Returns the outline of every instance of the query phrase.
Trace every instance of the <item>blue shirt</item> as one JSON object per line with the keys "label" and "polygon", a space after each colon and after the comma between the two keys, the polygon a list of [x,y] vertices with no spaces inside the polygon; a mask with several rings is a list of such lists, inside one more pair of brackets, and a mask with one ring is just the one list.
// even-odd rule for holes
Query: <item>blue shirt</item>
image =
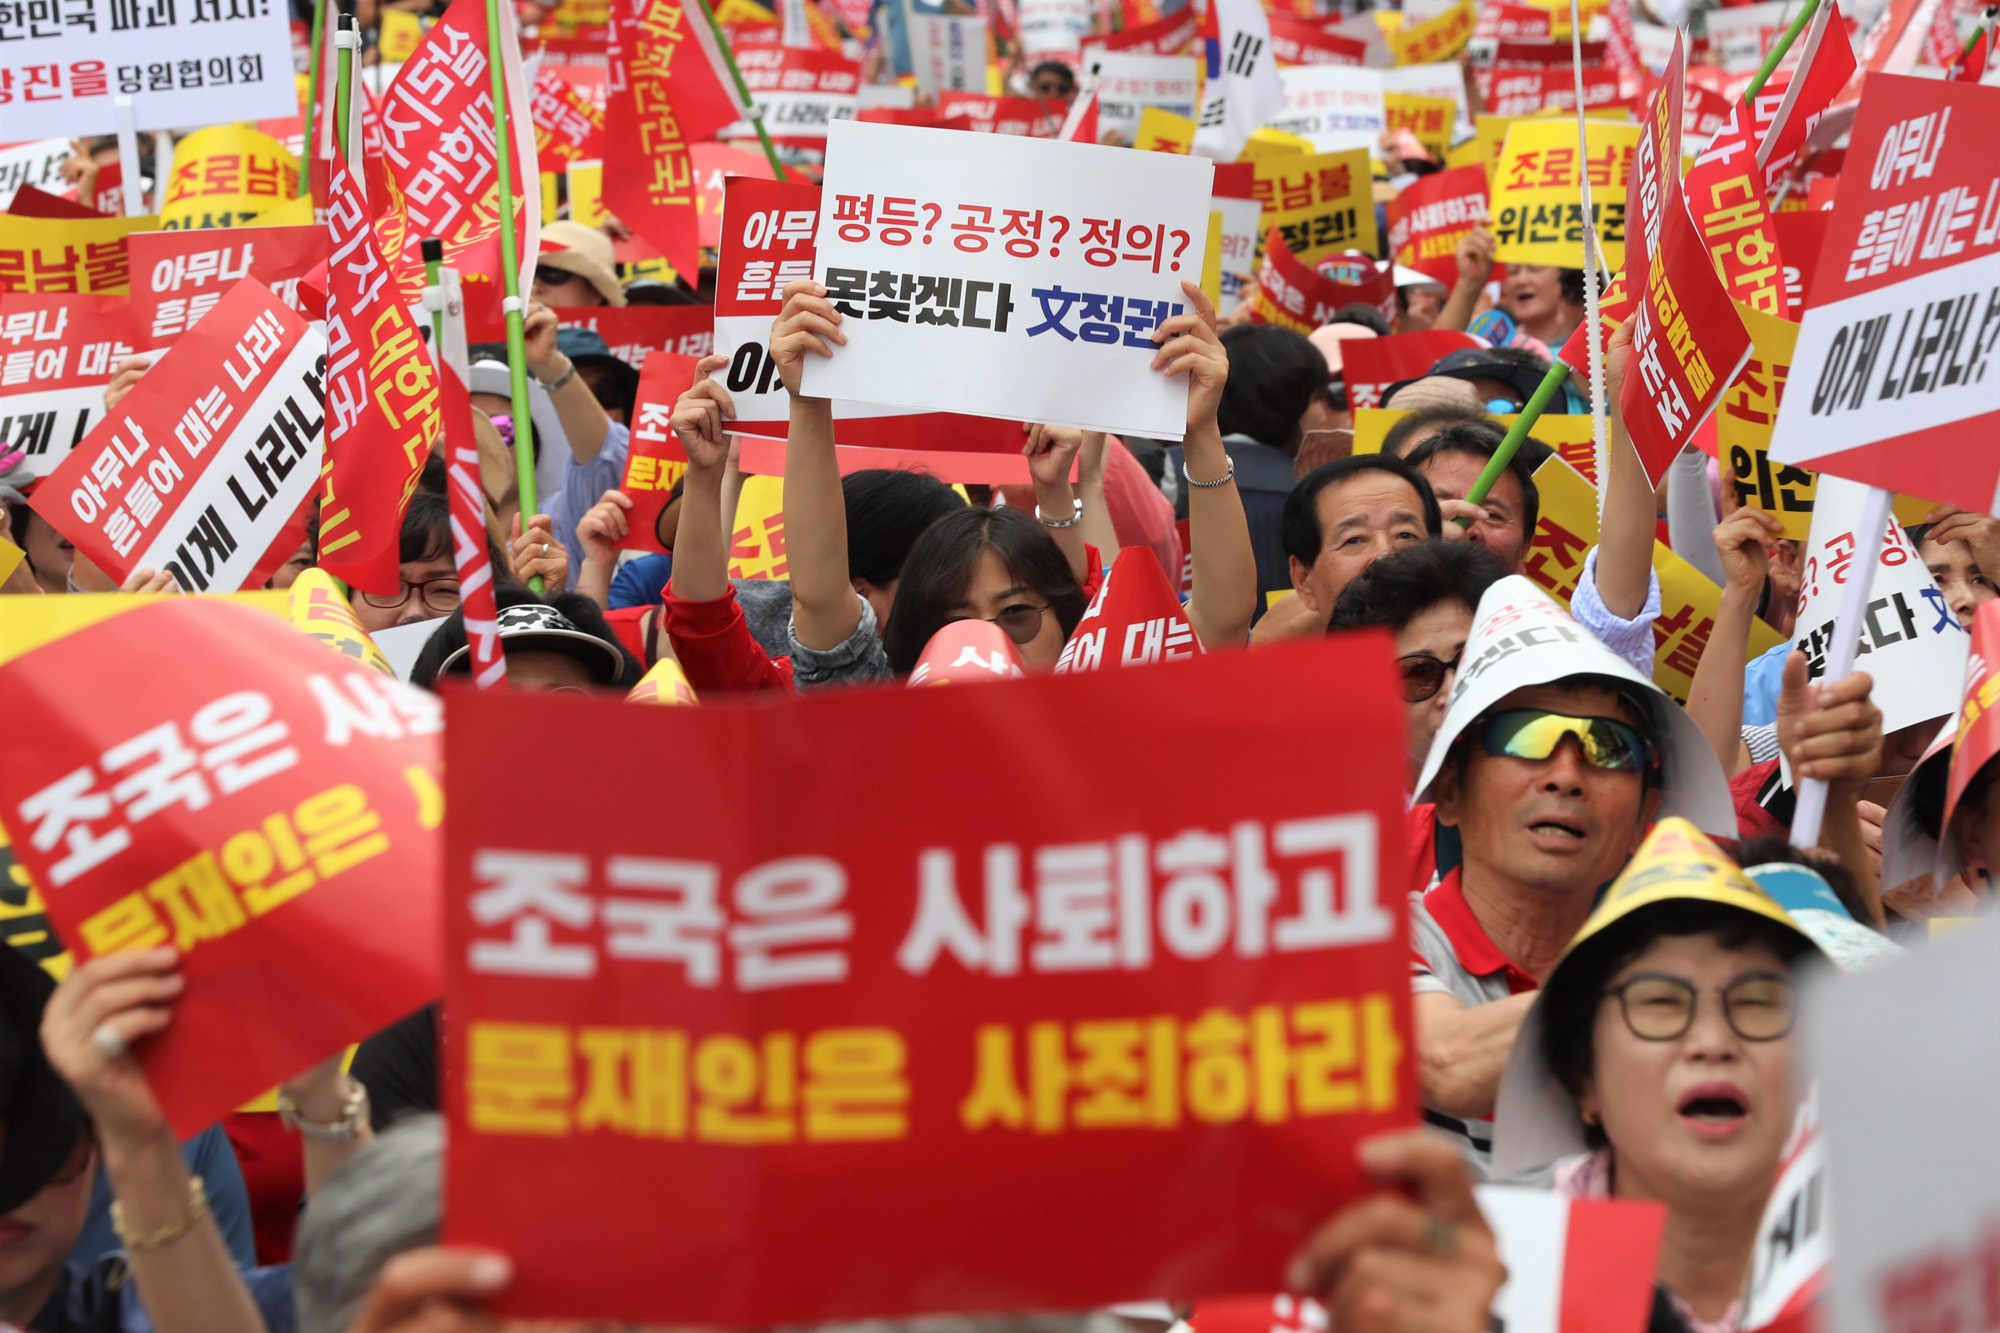
{"label": "blue shirt", "polygon": [[1759,726],[1774,723],[1776,719],[1776,704],[1782,688],[1782,677],[1785,661],[1795,646],[1787,640],[1753,659],[1746,665],[1742,722],[1744,726]]}
{"label": "blue shirt", "polygon": [[609,609],[652,606],[658,603],[671,575],[672,555],[667,553],[646,555],[627,562],[618,568],[610,586]]}
{"label": "blue shirt", "polygon": [[545,499],[542,512],[552,514],[554,535],[569,551],[567,590],[575,590],[583,559],[582,546],[576,535],[577,525],[586,512],[597,503],[605,491],[618,488],[623,481],[629,446],[629,429],[620,423],[610,422],[601,450],[588,462],[578,464],[573,455],[564,460],[562,488],[552,499]]}
{"label": "blue shirt", "polygon": [[[154,1325],[144,1309],[122,1252],[114,1252],[89,1265],[66,1263],[56,1289],[40,1313],[28,1325],[29,1333],[152,1333]],[[290,1264],[273,1267],[240,1269],[241,1275],[269,1333],[293,1333],[297,1325]]]}
{"label": "blue shirt", "polygon": [[[182,1144],[182,1151],[190,1173],[202,1177],[210,1211],[221,1231],[233,1260],[242,1269],[255,1265],[253,1228],[246,1187],[235,1154],[221,1126],[214,1126]],[[103,1171],[98,1171],[88,1215],[67,1260],[73,1265],[90,1266],[121,1248],[110,1219],[111,1194]]]}

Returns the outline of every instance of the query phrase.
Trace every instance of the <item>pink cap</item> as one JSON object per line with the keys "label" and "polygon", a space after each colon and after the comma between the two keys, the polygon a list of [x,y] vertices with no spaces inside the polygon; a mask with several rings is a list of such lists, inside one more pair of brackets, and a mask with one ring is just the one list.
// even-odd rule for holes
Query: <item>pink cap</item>
{"label": "pink cap", "polygon": [[1374,338],[1378,336],[1371,328],[1357,323],[1343,322],[1321,326],[1309,335],[1309,341],[1322,352],[1331,375],[1341,375],[1343,366],[1343,355],[1341,344],[1346,340],[1360,338]]}

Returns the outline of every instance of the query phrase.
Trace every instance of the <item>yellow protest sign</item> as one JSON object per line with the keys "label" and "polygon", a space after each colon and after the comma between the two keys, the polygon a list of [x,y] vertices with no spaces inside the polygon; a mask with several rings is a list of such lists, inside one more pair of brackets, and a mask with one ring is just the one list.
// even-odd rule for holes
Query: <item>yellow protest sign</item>
{"label": "yellow protest sign", "polygon": [[667,656],[658,661],[626,696],[626,701],[671,706],[697,703],[697,698],[680,665],[673,657]]}
{"label": "yellow protest sign", "polygon": [[[1595,482],[1595,447],[1591,417],[1586,414],[1546,413],[1537,419],[1529,438],[1547,446],[1591,483]],[[1354,436],[1352,453],[1380,453],[1388,431],[1412,413],[1385,409],[1359,409],[1354,412]],[[1514,414],[1491,417],[1503,430],[1510,429],[1517,418]]]}
{"label": "yellow protest sign", "polygon": [[[64,596],[17,596],[0,598],[0,664],[92,624],[157,601],[161,595],[108,593]],[[259,590],[226,594],[214,594],[269,613],[281,619],[289,619],[287,593]]]}
{"label": "yellow protest sign", "polygon": [[1474,0],[1460,0],[1453,7],[1415,26],[1402,25],[1385,34],[1396,65],[1413,65],[1447,61],[1456,57],[1468,44],[1474,32],[1477,18]]}
{"label": "yellow protest sign", "polygon": [[300,573],[288,592],[290,622],[294,628],[355,662],[372,668],[384,675],[393,676],[395,672],[359,622],[345,593],[332,576],[318,568],[309,568]]}
{"label": "yellow protest sign", "polygon": [[309,226],[316,222],[311,195],[297,197],[272,207],[257,215],[252,225],[259,228],[268,227]]}
{"label": "yellow protest sign", "polygon": [[1271,228],[1279,228],[1292,255],[1308,266],[1328,255],[1353,248],[1373,255],[1379,251],[1368,153],[1361,148],[1326,154],[1261,158],[1253,161],[1253,191],[1262,205],[1258,254]]}
{"label": "yellow protest sign", "polygon": [[421,43],[424,33],[422,23],[414,13],[383,7],[379,12],[378,57],[382,63],[400,63],[409,60]]}
{"label": "yellow protest sign", "polygon": [[[609,0],[562,0],[543,21],[542,30],[564,38],[574,37],[583,30],[601,30],[609,23],[611,16]],[[770,19],[769,11],[765,11],[763,21],[768,23]]]}
{"label": "yellow protest sign", "polygon": [[226,124],[199,130],[178,142],[160,223],[164,230],[243,226],[280,204],[295,199],[298,193],[299,162],[278,140],[247,124]]}
{"label": "yellow protest sign", "polygon": [[788,563],[785,554],[782,477],[752,476],[745,478],[738,502],[729,542],[729,578],[734,579],[783,579],[788,577]]}
{"label": "yellow protest sign", "polygon": [[157,217],[88,219],[39,218],[0,214],[0,292],[38,292],[128,294],[130,282],[129,256],[125,238],[133,232],[155,230],[160,225]]}
{"label": "yellow protest sign", "polygon": [[555,219],[559,214],[561,199],[560,189],[562,177],[558,172],[538,172],[542,206],[542,216],[546,219]]}
{"label": "yellow protest sign", "polygon": [[1385,126],[1392,131],[1407,129],[1435,159],[1442,161],[1450,150],[1457,104],[1451,99],[1393,92],[1384,94]]}
{"label": "yellow protest sign", "polygon": [[[1735,307],[1754,343],[1752,357],[1726,391],[1717,409],[1718,462],[1738,504],[1763,510],[1781,519],[1784,537],[1804,542],[1809,537],[1818,473],[1769,459],[1772,430],[1788,375],[1799,325],[1736,302]],[[1916,523],[1934,504],[1921,498],[1898,495],[1893,504],[1894,516],[1906,526]]]}
{"label": "yellow protest sign", "polygon": [[[1567,607],[1580,579],[1586,554],[1599,541],[1598,504],[1595,486],[1557,457],[1546,460],[1534,473],[1541,509],[1523,572]],[[1656,645],[1653,681],[1677,700],[1686,703],[1694,672],[1714,627],[1722,589],[1662,543],[1655,541],[1653,563],[1661,584],[1662,612],[1653,623]],[[1753,620],[1748,655],[1755,657],[1780,643],[1779,635],[1761,620]]]}
{"label": "yellow protest sign", "polygon": [[1142,150],[1185,154],[1190,153],[1196,125],[1195,121],[1152,105],[1147,105],[1142,108],[1134,139],[1134,147]]}
{"label": "yellow protest sign", "polygon": [[566,170],[570,219],[586,227],[597,228],[602,225],[606,212],[602,202],[602,162],[572,162]]}
{"label": "yellow protest sign", "polygon": [[[1202,273],[1199,285],[1212,304],[1219,310],[1221,305],[1221,271],[1223,244],[1223,214],[1218,210],[1211,210]],[[5,571],[0,569],[0,579],[4,579]]]}
{"label": "yellow protest sign", "polygon": [[0,584],[4,584],[25,559],[25,551],[6,537],[0,535]]}
{"label": "yellow protest sign", "polygon": [[1579,164],[1576,128],[1571,120],[1528,118],[1509,126],[1492,184],[1489,208],[1498,245],[1495,257],[1503,263],[1582,267],[1584,228],[1581,206],[1582,183],[1586,170],[1592,191],[1593,220],[1607,268],[1615,271],[1623,263],[1626,183],[1642,127],[1586,119],[1588,162]]}
{"label": "yellow protest sign", "polygon": [[74,960],[53,930],[46,914],[46,905],[38,888],[12,853],[9,837],[4,828],[0,828],[0,941],[26,954],[59,981],[67,977]]}
{"label": "yellow protest sign", "polygon": [[[1476,162],[1485,167],[1489,181],[1494,178],[1509,127],[1521,121],[1536,119],[1554,119],[1554,114],[1536,113],[1532,116],[1479,115],[1474,118],[1475,137],[1453,151],[1447,166],[1469,165]],[[1629,117],[1623,108],[1608,108],[1588,111],[1586,119],[1618,123],[1629,123]],[[1571,141],[1574,142],[1574,117],[1562,112],[1564,124],[1571,126]]]}
{"label": "yellow protest sign", "polygon": [[1274,157],[1294,157],[1312,154],[1313,148],[1311,142],[1299,136],[1269,127],[1262,127],[1252,132],[1246,140],[1237,160],[1242,162]]}

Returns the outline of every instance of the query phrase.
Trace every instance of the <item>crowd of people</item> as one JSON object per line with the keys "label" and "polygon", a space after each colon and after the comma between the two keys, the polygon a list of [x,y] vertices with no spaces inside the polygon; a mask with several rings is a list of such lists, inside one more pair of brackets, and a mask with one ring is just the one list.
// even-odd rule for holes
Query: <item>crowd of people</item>
{"label": "crowd of people", "polygon": [[[1392,636],[1405,720],[1413,1043],[1425,1127],[1363,1144],[1360,1165],[1379,1190],[1330,1214],[1272,1283],[1319,1298],[1335,1330],[1468,1333],[1487,1329],[1506,1271],[1473,1185],[1518,1180],[1573,1198],[1652,1199],[1666,1208],[1650,1329],[1738,1333],[1761,1221],[1803,1098],[1793,1041],[1807,971],[1874,966],[1924,945],[1932,920],[1987,913],[2000,849],[2000,769],[1986,765],[1945,815],[1956,691],[1920,701],[1924,721],[1886,733],[1869,674],[1815,680],[1790,640],[1801,597],[1800,546],[1689,448],[1656,489],[1627,437],[1618,404],[1634,362],[1630,322],[1609,339],[1601,525],[1561,620],[1574,642],[1561,670],[1499,690],[1458,680],[1483,605],[1545,597],[1525,577],[1541,509],[1535,471],[1552,451],[1530,435],[1476,503],[1467,498],[1586,309],[1581,270],[1510,263],[1495,283],[1495,236],[1478,226],[1458,245],[1454,285],[1397,268],[1397,317],[1354,305],[1309,334],[1218,310],[1197,284],[1153,335],[1152,371],[1187,386],[1186,435],[1166,442],[1039,424],[1021,428],[1028,485],[947,484],[920,468],[842,471],[831,402],[802,392],[802,367],[845,343],[847,319],[810,278],[789,284],[767,348],[791,404],[783,474],[784,579],[731,579],[731,540],[744,483],[723,356],[706,356],[670,414],[687,466],[654,521],[654,554],[621,550],[637,508],[624,486],[640,373],[559,310],[712,301],[714,281],[622,276],[607,225],[546,221],[523,325],[532,419],[515,419],[506,345],[474,346],[468,388],[509,689],[624,693],[670,658],[703,702],[907,680],[938,633],[967,620],[992,625],[1027,674],[1054,672],[1122,550],[1155,554],[1201,650],[1216,654],[1374,627]],[[245,1111],[191,1142],[177,1142],[131,1050],[172,1023],[183,981],[172,949],[104,955],[55,976],[0,946],[0,1328],[187,1332],[429,1333],[500,1326],[482,1308],[509,1283],[510,1256],[439,1247],[443,1145],[438,1012],[424,1008],[284,1085],[275,1112]],[[443,456],[431,457],[401,519],[399,590],[349,596],[365,633],[432,625],[408,675],[423,689],[472,670]],[[1377,452],[1357,452],[1342,350],[1361,337],[1493,327],[1500,345],[1451,353],[1386,395],[1398,417]],[[174,592],[164,570],[111,579],[26,503],[26,464],[0,444],[7,535],[26,555],[0,594]],[[1907,534],[1946,606],[1970,630],[2000,578],[2000,519],[1938,506]],[[1658,539],[1720,586],[1720,607],[1684,704],[1655,683]],[[1891,798],[1957,873],[1885,874]],[[1817,845],[1787,841],[1798,782],[1828,784]],[[1016,73],[1036,98],[1068,101],[1079,89],[1066,65],[1023,61]],[[81,140],[66,176],[87,204],[116,140]],[[317,522],[267,586],[281,590],[318,561]],[[533,437],[535,512],[524,512],[514,433]],[[107,410],[153,371],[156,357],[119,365]],[[1590,389],[1579,373],[1550,410],[1589,411]],[[1759,623],[1787,642],[1752,657]]]}

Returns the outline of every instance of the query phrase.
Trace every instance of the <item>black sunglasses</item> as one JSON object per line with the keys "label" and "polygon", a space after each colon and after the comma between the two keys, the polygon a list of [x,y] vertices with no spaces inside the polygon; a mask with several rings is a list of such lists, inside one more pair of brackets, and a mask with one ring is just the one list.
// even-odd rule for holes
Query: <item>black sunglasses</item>
{"label": "black sunglasses", "polygon": [[1442,687],[1445,677],[1459,665],[1462,654],[1445,661],[1427,653],[1418,653],[1398,658],[1404,702],[1413,704],[1426,701],[1434,697]]}

